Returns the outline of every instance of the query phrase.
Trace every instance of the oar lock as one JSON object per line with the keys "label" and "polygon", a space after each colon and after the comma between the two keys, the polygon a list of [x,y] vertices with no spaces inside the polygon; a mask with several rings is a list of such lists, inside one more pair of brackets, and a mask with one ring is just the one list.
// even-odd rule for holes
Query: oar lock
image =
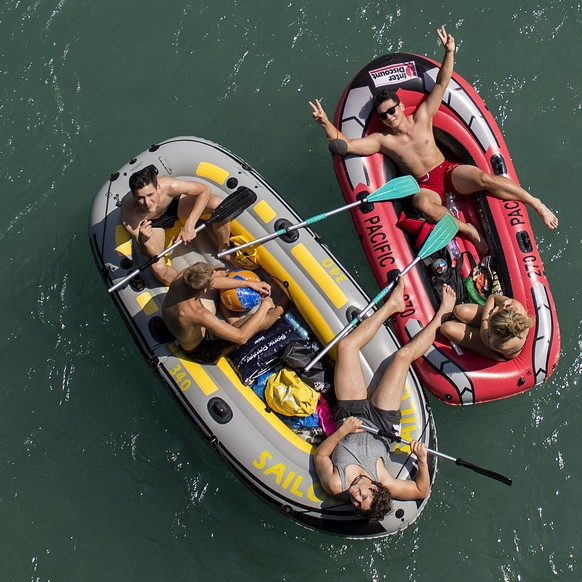
{"label": "oar lock", "polygon": [[[358,207],[363,215],[372,212],[374,209],[374,204],[370,202],[364,202]],[[356,196],[356,200],[361,201],[366,200],[370,193],[365,190],[361,190]]]}
{"label": "oar lock", "polygon": [[[284,242],[288,243],[292,243],[296,241],[299,237],[299,233],[297,230],[293,230],[293,231],[285,233],[279,236]],[[293,225],[289,220],[284,218],[279,218],[274,224],[274,230],[277,231],[284,229],[286,230]]]}

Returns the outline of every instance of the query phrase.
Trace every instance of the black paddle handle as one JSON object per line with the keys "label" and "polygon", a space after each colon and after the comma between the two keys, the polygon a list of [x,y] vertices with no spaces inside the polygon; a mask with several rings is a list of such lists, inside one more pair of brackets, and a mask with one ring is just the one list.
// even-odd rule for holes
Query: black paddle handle
{"label": "black paddle handle", "polygon": [[512,486],[512,480],[509,478],[496,472],[477,466],[458,457],[454,462],[458,465],[469,469],[475,472],[496,480],[509,486]]}
{"label": "black paddle handle", "polygon": [[[508,486],[512,486],[512,479],[498,473],[473,464],[460,458],[455,458],[440,452],[427,448],[427,452],[444,459],[454,461],[456,465],[464,467],[477,473],[496,480]],[[384,430],[378,430],[377,434],[391,441],[400,443],[401,441],[410,444],[399,436]]]}

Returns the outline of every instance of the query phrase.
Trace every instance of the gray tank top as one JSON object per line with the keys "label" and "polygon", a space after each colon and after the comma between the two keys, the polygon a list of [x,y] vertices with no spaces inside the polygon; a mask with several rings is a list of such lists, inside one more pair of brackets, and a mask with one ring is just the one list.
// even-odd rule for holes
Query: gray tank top
{"label": "gray tank top", "polygon": [[361,467],[377,481],[378,480],[377,469],[377,459],[380,458],[385,462],[385,456],[387,451],[384,443],[368,432],[349,434],[340,441],[332,453],[331,458],[333,465],[337,468],[343,492],[347,489],[345,471],[347,466],[353,464]]}

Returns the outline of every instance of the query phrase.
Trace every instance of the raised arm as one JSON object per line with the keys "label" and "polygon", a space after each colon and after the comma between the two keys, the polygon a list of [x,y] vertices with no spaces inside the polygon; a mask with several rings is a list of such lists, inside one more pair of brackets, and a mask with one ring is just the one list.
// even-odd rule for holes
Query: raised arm
{"label": "raised arm", "polygon": [[153,228],[149,219],[139,219],[135,210],[135,202],[132,194],[129,191],[122,200],[121,209],[121,224],[125,229],[134,239],[142,251],[149,256],[155,256],[159,251],[151,240],[153,233]]}
{"label": "raised arm", "polygon": [[446,32],[445,28],[443,25],[437,32],[445,51],[441,66],[435,82],[435,86],[427,98],[419,109],[423,109],[431,118],[436,114],[441,103],[452,76],[454,64],[455,42],[454,37]]}
{"label": "raised arm", "polygon": [[413,440],[411,443],[411,451],[417,457],[418,465],[418,470],[414,480],[392,479],[388,487],[393,497],[402,500],[407,500],[424,499],[429,495],[430,489],[430,477],[428,469],[426,446],[422,443]]}
{"label": "raised arm", "polygon": [[208,311],[204,312],[197,323],[205,327],[217,336],[237,344],[243,344],[249,341],[251,337],[258,332],[268,328],[282,315],[283,309],[275,305],[270,297],[264,297],[256,312],[242,319],[240,326],[235,326],[220,319]]}
{"label": "raised arm", "polygon": [[239,278],[228,277],[220,275],[213,275],[211,282],[211,288],[219,290],[225,290],[239,288],[250,288],[264,296],[270,296],[271,288],[268,283],[261,281],[256,281]]}
{"label": "raised arm", "polygon": [[381,151],[380,134],[373,134],[364,138],[350,139],[331,123],[319,100],[316,99],[315,102],[309,101],[312,111],[312,116],[315,122],[322,127],[329,142],[329,148],[332,154],[337,155],[344,155],[351,154],[367,156],[377,153]]}

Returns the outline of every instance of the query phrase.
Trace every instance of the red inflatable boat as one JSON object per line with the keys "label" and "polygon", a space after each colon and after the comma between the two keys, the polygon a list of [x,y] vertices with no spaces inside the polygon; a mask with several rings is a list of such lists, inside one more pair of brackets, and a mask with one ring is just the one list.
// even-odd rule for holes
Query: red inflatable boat
{"label": "red inflatable boat", "polygon": [[[519,357],[499,363],[453,345],[441,335],[415,367],[425,386],[436,396],[449,404],[464,405],[486,402],[518,394],[546,380],[557,366],[560,342],[558,323],[554,304],[525,206],[517,201],[501,201],[484,192],[471,196],[457,196],[455,202],[461,219],[476,225],[486,234],[503,293],[520,301],[535,318],[535,324]],[[503,175],[518,182],[507,147],[494,119],[474,89],[457,74],[453,76],[442,103],[433,121],[436,140],[447,159],[475,165],[489,173]],[[350,139],[362,137],[383,129],[371,100],[373,93],[384,85],[396,91],[409,114],[433,88],[440,64],[427,58],[407,53],[380,56],[362,69],[344,91],[335,113],[334,124]],[[369,262],[379,286],[385,287],[390,273],[396,269],[403,270],[418,254],[414,238],[396,224],[410,202],[398,201],[379,203],[353,211],[353,220]],[[400,173],[392,161],[381,153],[368,157],[334,156],[335,171],[347,203],[354,202],[361,192],[371,193]],[[406,342],[433,318],[438,299],[430,282],[430,270],[421,262],[407,277],[407,309],[395,320],[394,327],[401,342]],[[464,257],[461,276],[466,277],[483,258],[468,240],[456,238]]]}

